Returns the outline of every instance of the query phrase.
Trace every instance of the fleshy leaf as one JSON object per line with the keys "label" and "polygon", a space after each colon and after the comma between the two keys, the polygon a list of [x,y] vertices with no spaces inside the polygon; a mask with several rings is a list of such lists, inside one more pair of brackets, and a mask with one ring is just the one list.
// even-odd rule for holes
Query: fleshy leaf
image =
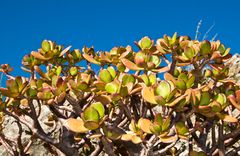
{"label": "fleshy leaf", "polygon": [[150,128],[152,125],[151,121],[147,119],[141,118],[140,118],[138,122],[138,125],[141,130],[146,133],[151,134],[152,133],[150,129]]}
{"label": "fleshy leaf", "polygon": [[99,76],[100,80],[106,83],[112,82],[113,79],[109,71],[105,69],[104,69],[99,72]]}
{"label": "fleshy leaf", "polygon": [[105,109],[102,103],[101,102],[97,102],[92,104],[91,103],[91,107],[92,107],[98,111],[100,118],[102,118],[105,114]]}
{"label": "fleshy leaf", "polygon": [[141,68],[139,67],[135,64],[127,59],[124,58],[120,60],[122,61],[122,62],[128,69],[133,70],[142,70],[145,68]]}
{"label": "fleshy leaf", "polygon": [[118,83],[113,81],[114,82],[107,83],[105,87],[105,89],[108,93],[112,94],[117,93],[119,88],[119,84]]}
{"label": "fleshy leaf", "polygon": [[150,38],[149,37],[145,37],[143,38],[138,42],[139,46],[143,49],[150,49],[152,45],[152,42]]}
{"label": "fleshy leaf", "polygon": [[148,87],[144,86],[146,87],[143,87],[141,94],[142,92],[142,96],[144,99],[145,100],[150,103],[153,104],[157,104],[157,102],[156,102],[153,90]]}
{"label": "fleshy leaf", "polygon": [[170,136],[160,137],[161,142],[166,143],[170,143],[175,142],[178,138],[178,136],[176,135],[172,136]]}
{"label": "fleshy leaf", "polygon": [[78,133],[84,133],[88,131],[89,131],[84,125],[84,123],[82,119],[81,118],[79,119],[70,118],[66,120],[67,126],[71,131]]}
{"label": "fleshy leaf", "polygon": [[129,83],[133,83],[134,85],[135,81],[135,78],[131,75],[125,74],[122,78],[122,84],[125,85]]}
{"label": "fleshy leaf", "polygon": [[92,121],[87,121],[83,123],[85,124],[84,125],[87,129],[91,130],[95,130],[100,127],[99,126],[98,122]]}
{"label": "fleshy leaf", "polygon": [[84,110],[83,115],[83,119],[86,121],[93,121],[98,123],[100,119],[100,116],[98,112],[95,108],[91,107],[88,107]]}
{"label": "fleshy leaf", "polygon": [[169,83],[166,81],[161,81],[158,85],[155,91],[157,95],[159,95],[163,97],[165,99],[166,99],[168,95],[169,95],[171,91],[171,87]]}
{"label": "fleshy leaf", "polygon": [[97,61],[92,57],[89,55],[85,53],[84,52],[83,56],[86,60],[92,63],[99,65],[101,65],[101,63]]}

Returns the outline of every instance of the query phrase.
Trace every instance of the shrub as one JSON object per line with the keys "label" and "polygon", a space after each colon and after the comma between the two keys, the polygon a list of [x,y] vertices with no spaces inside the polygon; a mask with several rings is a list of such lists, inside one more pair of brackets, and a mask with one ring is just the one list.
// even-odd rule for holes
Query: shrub
{"label": "shrub", "polygon": [[[135,43],[140,51],[134,52],[131,46],[123,47],[114,47],[108,52],[99,51],[95,52],[93,47],[84,47],[81,51],[77,49],[71,50],[70,46],[65,48],[51,41],[44,40],[39,51],[33,51],[22,59],[23,70],[29,73],[29,77],[11,76],[12,68],[7,64],[1,65],[1,72],[7,75],[6,88],[0,88],[1,98],[0,108],[1,112],[1,123],[9,116],[14,118],[18,128],[18,137],[14,139],[7,138],[3,132],[5,126],[1,125],[0,141],[11,155],[22,155],[27,154],[32,141],[37,138],[43,141],[48,146],[50,151],[60,151],[66,155],[96,155],[100,154],[117,155],[178,155],[185,151],[192,155],[222,155],[236,152],[240,147],[236,144],[240,136],[239,121],[240,99],[240,89],[236,82],[228,77],[229,68],[225,64],[231,57],[230,48],[226,48],[220,41],[204,41],[192,40],[186,36],[179,36],[175,33],[172,37],[165,35],[155,42],[148,37],[144,37],[139,41]],[[49,108],[48,121],[43,122],[39,117],[43,107]],[[25,143],[21,137],[24,132],[31,137]],[[44,125],[52,128],[51,132],[45,132]]]}

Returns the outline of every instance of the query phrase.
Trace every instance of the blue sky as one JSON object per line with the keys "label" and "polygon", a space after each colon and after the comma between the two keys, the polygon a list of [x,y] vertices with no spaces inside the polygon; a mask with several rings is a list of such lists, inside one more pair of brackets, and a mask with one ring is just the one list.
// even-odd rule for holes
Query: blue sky
{"label": "blue sky", "polygon": [[66,46],[71,45],[75,48],[81,48],[85,45],[89,46],[94,45],[96,50],[110,50],[113,46],[128,45],[133,45],[133,42],[144,36],[148,36],[154,39],[160,38],[164,34],[172,35],[175,31],[182,35],[188,35],[194,38],[197,24],[202,18],[201,34],[200,37],[201,40],[206,31],[215,23],[215,26],[209,34],[209,40],[217,33],[220,40],[226,45],[232,48],[232,52],[240,52],[239,42],[240,44],[240,8],[239,10],[240,2],[237,0],[226,1],[222,0],[215,1],[205,0],[198,1],[190,0],[186,1],[182,0],[163,1],[159,0],[123,0],[119,1],[113,0],[57,0],[0,0],[0,51],[1,55],[0,60],[0,64],[4,63],[8,63],[15,68],[14,75],[22,75],[23,73],[20,68],[21,64],[21,60],[24,55],[29,53],[33,50],[37,50],[40,46],[42,40],[46,39],[55,41]]}

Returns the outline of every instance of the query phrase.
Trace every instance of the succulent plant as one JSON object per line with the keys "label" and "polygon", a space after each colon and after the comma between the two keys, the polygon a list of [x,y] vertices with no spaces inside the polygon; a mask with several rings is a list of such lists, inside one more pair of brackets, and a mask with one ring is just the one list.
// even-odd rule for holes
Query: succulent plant
{"label": "succulent plant", "polygon": [[[71,46],[65,47],[49,40],[44,40],[38,50],[24,56],[22,60],[23,70],[31,74],[28,78],[10,75],[13,69],[7,64],[3,64],[0,70],[8,79],[5,86],[0,89],[0,124],[1,136],[0,143],[5,145],[17,155],[25,155],[28,150],[20,147],[31,145],[31,141],[21,144],[22,138],[14,140],[4,136],[4,124],[5,117],[12,116],[19,127],[18,137],[24,132],[32,138],[36,138],[44,141],[47,147],[55,148],[67,155],[79,155],[79,151],[84,155],[165,155],[169,154],[178,155],[187,149],[183,142],[190,141],[188,147],[195,147],[187,152],[191,155],[213,155],[216,148],[223,153],[231,152],[232,145],[236,145],[240,134],[239,127],[240,99],[240,86],[238,80],[238,57],[234,56],[231,60],[230,48],[225,47],[220,41],[205,41],[192,40],[187,36],[179,36],[175,33],[171,36],[165,35],[155,42],[147,36],[136,42],[138,49],[127,46],[114,47],[109,51],[101,51],[95,52],[94,47],[88,47],[84,46],[81,50],[77,49],[71,50]],[[43,122],[39,119],[43,107],[49,108],[48,120]],[[52,127],[51,133],[45,133],[44,126]],[[214,135],[208,140],[206,139],[210,132]],[[203,151],[201,152],[194,151],[196,146]],[[27,128],[21,131],[21,127]]]}

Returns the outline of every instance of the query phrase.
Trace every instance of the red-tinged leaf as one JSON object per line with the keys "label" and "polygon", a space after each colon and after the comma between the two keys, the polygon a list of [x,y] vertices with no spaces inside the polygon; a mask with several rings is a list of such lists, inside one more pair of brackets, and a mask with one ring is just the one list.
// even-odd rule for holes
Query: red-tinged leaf
{"label": "red-tinged leaf", "polygon": [[169,73],[167,71],[164,75],[164,79],[170,81],[171,81],[175,84],[176,83],[176,79]]}
{"label": "red-tinged leaf", "polygon": [[240,103],[237,103],[235,100],[237,99],[233,96],[231,95],[227,97],[233,106],[236,108],[240,111]]}
{"label": "red-tinged leaf", "polygon": [[112,100],[111,99],[109,96],[105,95],[100,95],[96,97],[95,96],[94,100],[100,102],[105,105],[110,104]]}
{"label": "red-tinged leaf", "polygon": [[190,62],[186,63],[177,63],[176,66],[181,67],[183,66],[187,66],[191,64]]}
{"label": "red-tinged leaf", "polygon": [[13,97],[14,98],[18,96],[20,94],[16,93],[13,93],[7,89],[5,88],[0,88],[0,93],[4,96],[9,97]]}
{"label": "red-tinged leaf", "polygon": [[231,57],[232,59],[232,55],[230,54],[228,54],[222,58],[222,61],[225,62],[229,60]]}
{"label": "red-tinged leaf", "polygon": [[133,134],[124,134],[121,136],[121,140],[126,141],[131,141],[133,136],[135,135]]}
{"label": "red-tinged leaf", "polygon": [[70,118],[66,120],[66,127],[72,131],[78,133],[84,133],[88,131],[89,131],[84,125],[84,123],[82,119],[81,118],[79,119]]}
{"label": "red-tinged leaf", "polygon": [[214,60],[218,58],[221,58],[222,56],[219,51],[217,51],[213,53],[210,59],[210,60]]}
{"label": "red-tinged leaf", "polygon": [[140,86],[136,87],[133,89],[132,90],[130,93],[130,95],[140,92],[142,89],[142,88],[143,87]]}
{"label": "red-tinged leaf", "polygon": [[141,138],[135,135],[133,135],[131,139],[131,140],[134,144],[138,144],[142,142]]}
{"label": "red-tinged leaf", "polygon": [[36,52],[32,51],[31,54],[31,55],[40,60],[42,60],[46,61],[52,58],[48,57],[50,58],[45,57],[38,52]]}
{"label": "red-tinged leaf", "polygon": [[225,122],[228,122],[233,123],[238,122],[237,118],[234,117],[229,115],[217,113],[216,115],[222,120]]}
{"label": "red-tinged leaf", "polygon": [[132,50],[131,46],[127,46],[126,49],[128,51],[123,52],[119,58],[120,59],[125,58]]}
{"label": "red-tinged leaf", "polygon": [[42,77],[45,78],[47,78],[46,74],[41,70],[39,66],[34,66],[35,71]]}
{"label": "red-tinged leaf", "polygon": [[218,71],[222,70],[224,67],[224,65],[222,64],[208,64],[210,67]]}
{"label": "red-tinged leaf", "polygon": [[71,46],[69,46],[63,50],[60,54],[59,57],[61,57],[67,52],[70,50]]}
{"label": "red-tinged leaf", "polygon": [[62,92],[59,96],[56,97],[56,102],[59,103],[63,101],[66,96],[66,92]]}
{"label": "red-tinged leaf", "polygon": [[128,69],[133,70],[144,70],[144,68],[141,68],[139,67],[135,64],[127,59],[124,58],[120,60],[122,61],[122,62]]}
{"label": "red-tinged leaf", "polygon": [[153,134],[152,133],[150,129],[152,125],[151,121],[148,119],[140,118],[138,122],[138,127],[144,132],[149,134]]}
{"label": "red-tinged leaf", "polygon": [[237,103],[240,105],[240,90],[236,90],[238,91],[235,91]]}
{"label": "red-tinged leaf", "polygon": [[166,143],[171,143],[177,141],[178,137],[177,135],[173,135],[175,136],[170,136],[160,137],[161,142]]}
{"label": "red-tinged leaf", "polygon": [[86,60],[92,63],[99,65],[101,65],[101,63],[97,61],[92,57],[89,55],[85,53],[84,52],[83,56]]}
{"label": "red-tinged leaf", "polygon": [[154,91],[148,87],[144,86],[141,93],[143,98],[145,98],[143,99],[152,104],[157,104],[156,99],[155,101]]}
{"label": "red-tinged leaf", "polygon": [[108,58],[111,58],[106,56],[106,54],[105,56],[103,52],[100,52],[100,59],[106,62],[110,62],[112,61]]}
{"label": "red-tinged leaf", "polygon": [[152,69],[153,73],[154,72],[160,73],[167,72],[171,69],[167,66],[160,68]]}
{"label": "red-tinged leaf", "polygon": [[182,99],[183,99],[188,95],[182,95],[180,96],[171,102],[166,104],[167,106],[172,107],[179,103]]}

